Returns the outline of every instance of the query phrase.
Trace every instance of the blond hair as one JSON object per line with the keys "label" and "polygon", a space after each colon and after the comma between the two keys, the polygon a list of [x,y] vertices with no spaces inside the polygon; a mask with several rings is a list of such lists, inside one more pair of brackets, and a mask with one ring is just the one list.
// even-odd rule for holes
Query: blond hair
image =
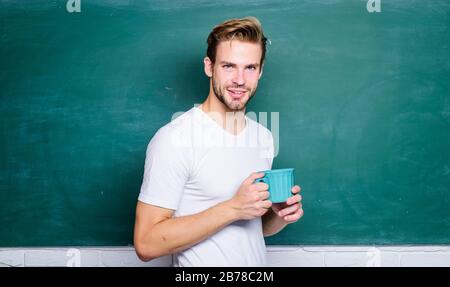
{"label": "blond hair", "polygon": [[239,19],[230,19],[214,27],[207,39],[208,48],[207,49],[207,55],[213,64],[215,62],[217,47],[220,42],[234,40],[261,44],[262,54],[260,64],[262,65],[265,58],[267,38],[264,36],[261,24],[257,18],[253,17],[247,17]]}

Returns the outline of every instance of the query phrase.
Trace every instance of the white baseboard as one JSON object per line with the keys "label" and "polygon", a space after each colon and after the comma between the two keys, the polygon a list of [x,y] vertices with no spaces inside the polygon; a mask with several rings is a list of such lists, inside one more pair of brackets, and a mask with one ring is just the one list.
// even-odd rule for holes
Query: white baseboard
{"label": "white baseboard", "polygon": [[[373,267],[384,266],[388,267],[413,266],[441,266],[450,267],[450,244],[441,246],[268,246],[267,258],[269,267],[281,266],[296,267],[342,267],[346,266],[365,267]],[[171,266],[172,260],[170,255],[147,262],[143,262],[138,259],[133,247],[62,247],[60,248],[0,248],[0,266],[75,266],[98,267],[139,266],[159,267],[164,266]]]}

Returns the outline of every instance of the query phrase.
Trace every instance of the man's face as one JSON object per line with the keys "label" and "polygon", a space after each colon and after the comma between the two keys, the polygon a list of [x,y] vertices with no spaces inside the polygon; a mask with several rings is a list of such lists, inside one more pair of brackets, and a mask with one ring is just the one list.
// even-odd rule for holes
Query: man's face
{"label": "man's face", "polygon": [[262,52],[261,44],[245,42],[236,40],[232,41],[221,42],[217,47],[216,56],[216,60],[213,67],[211,63],[210,75],[212,79],[212,85],[214,93],[218,100],[228,107],[229,110],[236,111],[243,110],[255,93],[262,70],[260,63]]}

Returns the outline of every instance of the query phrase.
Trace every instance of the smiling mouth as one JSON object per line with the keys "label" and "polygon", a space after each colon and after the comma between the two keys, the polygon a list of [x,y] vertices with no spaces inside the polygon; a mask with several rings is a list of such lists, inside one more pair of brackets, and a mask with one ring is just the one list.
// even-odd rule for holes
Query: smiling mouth
{"label": "smiling mouth", "polygon": [[246,94],[247,90],[239,90],[231,89],[227,89],[227,92],[235,99],[239,99],[241,98]]}

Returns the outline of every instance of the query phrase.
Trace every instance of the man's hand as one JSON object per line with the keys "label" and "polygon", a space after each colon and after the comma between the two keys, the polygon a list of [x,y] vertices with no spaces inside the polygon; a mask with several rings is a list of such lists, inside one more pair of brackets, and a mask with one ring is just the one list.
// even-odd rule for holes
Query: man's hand
{"label": "man's hand", "polygon": [[269,196],[268,185],[262,182],[253,183],[255,180],[264,176],[264,173],[252,173],[249,177],[245,179],[239,188],[235,195],[229,202],[234,210],[236,211],[238,219],[250,220],[262,216],[269,210],[272,205],[271,201],[268,200]]}
{"label": "man's hand", "polygon": [[294,195],[287,199],[286,203],[273,203],[272,208],[273,212],[281,218],[284,222],[288,224],[293,223],[297,221],[302,217],[304,213],[302,207],[302,202],[301,204],[302,196],[298,193],[300,193],[301,189],[298,185],[294,185],[291,190]]}

